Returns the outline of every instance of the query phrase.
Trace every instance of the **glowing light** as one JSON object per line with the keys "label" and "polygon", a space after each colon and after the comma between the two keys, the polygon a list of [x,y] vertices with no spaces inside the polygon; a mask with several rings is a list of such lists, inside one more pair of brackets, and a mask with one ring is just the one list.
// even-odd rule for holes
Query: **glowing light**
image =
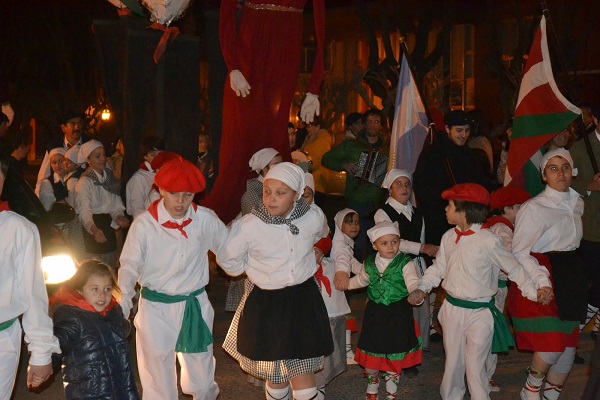
{"label": "glowing light", "polygon": [[55,255],[51,256],[47,256],[42,258],[42,269],[46,285],[47,284],[54,284],[63,282],[71,278],[75,274],[76,268],[75,264],[71,256],[67,255]]}
{"label": "glowing light", "polygon": [[106,108],[102,111],[101,118],[104,121],[108,121],[111,117],[111,113],[109,109],[107,108]]}

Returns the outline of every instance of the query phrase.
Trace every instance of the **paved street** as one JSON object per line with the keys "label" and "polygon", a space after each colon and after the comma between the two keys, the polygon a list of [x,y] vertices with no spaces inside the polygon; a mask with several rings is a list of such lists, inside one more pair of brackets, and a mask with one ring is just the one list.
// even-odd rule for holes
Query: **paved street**
{"label": "paved street", "polygon": [[[214,268],[211,272],[211,283],[207,291],[216,310],[215,325],[215,354],[217,362],[216,378],[221,388],[220,400],[261,400],[265,398],[263,391],[246,382],[245,376],[239,368],[238,364],[225,353],[220,346],[226,334],[232,315],[223,311],[226,289],[225,278]],[[425,353],[419,376],[407,378],[402,375],[400,382],[399,399],[439,399],[438,391],[443,372],[444,355],[442,343],[432,343],[431,353]],[[501,388],[501,392],[492,394],[491,399],[519,399],[518,393],[525,378],[525,370],[530,359],[530,354],[511,351],[508,356],[500,356],[496,379]],[[338,400],[357,400],[363,398],[366,385],[360,366],[350,366],[347,371],[336,378],[327,388],[327,398]],[[25,383],[25,362],[22,363],[13,400],[64,399],[60,375],[56,376],[40,393],[28,392]],[[579,399],[584,389],[587,378],[588,365],[575,366],[560,399],[571,400]],[[361,310],[365,300],[365,292],[351,295],[351,306],[359,321],[362,316]],[[593,345],[588,334],[584,332],[579,349],[579,354],[589,361]],[[191,399],[191,397],[181,394],[179,399]],[[358,338],[357,335],[353,335],[354,344]],[[136,351],[132,340],[132,352]],[[380,392],[383,397],[383,384]]]}

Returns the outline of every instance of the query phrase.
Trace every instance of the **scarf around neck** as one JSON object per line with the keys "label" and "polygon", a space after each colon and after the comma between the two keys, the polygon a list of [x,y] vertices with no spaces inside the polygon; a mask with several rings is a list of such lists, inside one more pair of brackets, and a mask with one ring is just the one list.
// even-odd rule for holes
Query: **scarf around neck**
{"label": "scarf around neck", "polygon": [[289,218],[285,218],[280,216],[271,216],[268,212],[263,202],[258,209],[253,209],[252,213],[264,222],[264,223],[278,225],[285,224],[290,228],[290,232],[294,235],[298,235],[299,231],[298,227],[291,222],[301,217],[307,213],[310,207],[301,196],[300,199],[296,202],[293,210]]}
{"label": "scarf around neck", "polygon": [[62,304],[79,308],[86,311],[106,316],[108,312],[114,308],[117,304],[116,299],[112,296],[108,306],[101,312],[96,311],[93,306],[86,301],[82,294],[64,284],[60,289],[50,300],[50,305],[52,306]]}
{"label": "scarf around neck", "polygon": [[100,186],[109,192],[118,196],[120,195],[120,182],[115,179],[113,172],[109,169],[105,169],[104,171],[106,174],[106,179],[101,183],[96,173],[92,168],[89,168],[81,175],[86,177],[92,181],[96,186]]}

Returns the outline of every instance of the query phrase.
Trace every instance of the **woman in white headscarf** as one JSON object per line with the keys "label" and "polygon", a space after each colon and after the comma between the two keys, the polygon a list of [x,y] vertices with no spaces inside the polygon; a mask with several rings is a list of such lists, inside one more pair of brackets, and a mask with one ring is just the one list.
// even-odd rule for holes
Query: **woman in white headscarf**
{"label": "woman in white headscarf", "polygon": [[246,273],[248,277],[246,291],[235,315],[224,344],[224,349],[237,360],[244,371],[267,381],[266,388],[267,396],[284,399],[290,392],[290,382],[294,398],[319,399],[323,398],[317,391],[314,373],[323,367],[323,356],[330,354],[333,348],[327,313],[319,288],[313,276],[318,269],[313,252],[313,245],[328,234],[328,229],[323,226],[324,214],[319,208],[307,205],[302,196],[306,184],[303,170],[296,165],[287,162],[273,166],[264,178],[263,202],[260,207],[234,222],[226,240],[217,253],[218,264],[229,274],[235,276]]}
{"label": "woman in white headscarf", "polygon": [[115,230],[129,226],[129,221],[125,216],[125,207],[120,196],[120,184],[116,179],[110,169],[106,168],[107,159],[104,146],[100,141],[90,140],[82,145],[79,154],[79,160],[86,162],[88,166],[85,172],[81,175],[76,187],[76,210],[82,223],[85,248],[88,255],[99,259],[109,266],[115,267],[117,243]]}

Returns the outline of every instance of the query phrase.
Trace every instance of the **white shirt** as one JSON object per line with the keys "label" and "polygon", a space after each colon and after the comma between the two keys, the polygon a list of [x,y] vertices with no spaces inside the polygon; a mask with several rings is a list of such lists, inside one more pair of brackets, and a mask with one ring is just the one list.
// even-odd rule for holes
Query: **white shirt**
{"label": "white shirt", "polygon": [[209,273],[208,250],[216,253],[219,245],[224,242],[228,230],[212,210],[198,206],[196,212],[191,205],[184,219],[191,218],[193,222],[183,228],[187,235],[187,239],[176,229],[165,228],[161,224],[173,220],[165,208],[163,199],[158,205],[158,222],[147,210],[134,220],[130,228],[120,257],[119,284],[122,294],[121,305],[126,316],[128,316],[132,306],[132,299],[136,282],[143,287],[169,295],[185,295],[206,286],[209,281]]}
{"label": "white shirt", "polygon": [[329,317],[331,318],[350,314],[351,311],[346,298],[344,291],[337,290],[334,285],[334,277],[336,272],[334,264],[331,258],[324,257],[321,262],[323,269],[323,275],[329,279],[331,290],[331,295],[328,294],[324,284],[321,288],[321,292]]}
{"label": "white shirt", "polygon": [[[410,261],[402,267],[402,271],[407,289],[409,293],[417,289],[419,282],[419,278],[416,272],[416,269],[413,261]],[[350,279],[349,290],[361,288],[368,286],[370,281],[369,276],[364,268],[355,276]],[[381,257],[378,252],[375,257],[375,264],[379,273],[383,274],[393,259],[388,259]]]}
{"label": "white shirt", "polygon": [[543,286],[551,286],[547,269],[539,264],[535,258],[530,255],[531,252],[542,253],[553,251],[569,251],[578,248],[583,234],[582,227],[582,218],[584,207],[583,201],[577,192],[572,188],[567,192],[559,192],[547,186],[544,191],[522,205],[517,215],[512,245],[512,250],[515,256],[531,276],[533,280],[542,278]]}
{"label": "white shirt", "polygon": [[[504,223],[499,222],[495,224],[488,228],[491,232],[501,237],[504,245],[506,249],[510,252],[512,252],[513,230],[508,226]],[[500,280],[507,280],[507,276],[504,271],[500,270],[499,277]]]}
{"label": "white shirt", "polygon": [[[408,254],[419,255],[420,253],[421,246],[425,241],[425,223],[423,219],[420,240],[420,242],[412,242],[401,238],[399,251]],[[413,209],[412,204],[409,202],[405,205],[397,201],[390,196],[386,202],[396,211],[400,214],[402,214],[410,221],[412,221]],[[375,214],[374,217],[375,224],[385,221],[394,222],[391,219],[383,209],[378,209]]]}
{"label": "white shirt", "polygon": [[[39,191],[36,187],[36,193],[47,212],[51,209],[56,200],[53,187],[49,179],[50,178],[46,178],[41,181],[39,187]],[[54,173],[53,175],[55,183],[59,181],[63,182],[63,181],[58,174]]]}
{"label": "white shirt", "polygon": [[312,205],[306,214],[291,222],[300,229],[298,235],[293,235],[286,224],[277,225],[265,223],[252,213],[247,214],[232,224],[231,229],[226,240],[220,248],[217,254],[217,262],[229,275],[238,276],[245,272],[252,283],[263,289],[278,289],[299,284],[304,282],[315,274],[317,266],[313,251],[313,245],[319,240],[327,236],[329,230],[323,223],[324,215],[320,208]]}
{"label": "white shirt", "polygon": [[[79,215],[81,223],[86,230],[91,233],[91,228],[94,224],[93,219],[93,214],[110,214],[113,220],[111,226],[116,229],[120,226],[115,222],[116,217],[124,215],[125,207],[120,196],[109,192],[99,185],[95,185],[93,181],[83,175],[77,183],[75,190],[76,192],[75,207],[76,211]],[[106,177],[106,170],[102,176],[94,171],[102,182]]]}
{"label": "white shirt", "polygon": [[476,233],[468,236],[462,236],[457,244],[455,243],[457,235],[453,227],[442,236],[439,252],[434,262],[426,271],[419,285],[419,289],[428,292],[434,287],[438,286],[443,279],[442,286],[452,297],[473,301],[489,301],[498,290],[498,280],[500,268],[508,274],[509,279],[517,283],[524,295],[532,301],[537,301],[537,286],[533,286],[537,281],[532,282],[527,273],[514,256],[505,248],[501,238],[486,229],[481,229],[481,224],[474,224],[469,228]]}
{"label": "white shirt", "polygon": [[30,365],[45,365],[51,363],[51,354],[61,352],[57,338],[53,334],[53,325],[48,313],[48,300],[41,265],[41,251],[39,234],[36,226],[21,216],[11,211],[2,211],[0,215],[0,224],[3,239],[0,243],[0,323],[22,315],[22,324],[25,334],[25,340],[28,344],[28,349],[31,354]]}
{"label": "white shirt", "polygon": [[336,272],[342,271],[350,275],[350,271],[355,274],[359,273],[362,268],[362,263],[357,260],[354,256],[354,240],[343,233],[337,226],[332,242],[331,258],[334,262]]}
{"label": "white shirt", "polygon": [[139,169],[135,172],[126,184],[126,205],[127,213],[135,218],[146,210],[145,202],[154,181],[155,172],[151,168],[149,163],[145,161],[145,164],[149,170]]}

